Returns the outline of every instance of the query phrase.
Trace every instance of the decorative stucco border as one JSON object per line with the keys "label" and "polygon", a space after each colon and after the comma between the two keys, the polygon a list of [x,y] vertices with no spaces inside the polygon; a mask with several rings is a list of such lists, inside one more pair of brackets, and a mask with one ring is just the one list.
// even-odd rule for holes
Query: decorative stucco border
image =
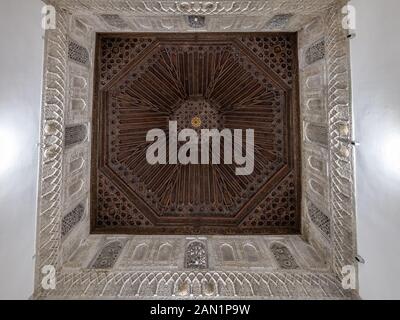
{"label": "decorative stucco border", "polygon": [[340,283],[334,275],[329,273],[283,273],[227,272],[216,271],[204,272],[106,272],[83,271],[79,273],[62,274],[58,281],[58,287],[50,296],[85,299],[94,298],[147,299],[151,298],[164,299],[226,299],[233,298],[256,299],[351,299],[351,293],[343,290]]}
{"label": "decorative stucco border", "polygon": [[228,15],[241,16],[239,15],[263,16],[272,12],[285,13],[295,11],[303,11],[309,13],[318,10],[316,8],[327,9],[337,0],[303,0],[299,3],[295,1],[266,0],[252,0],[248,1],[234,0],[210,1],[160,0],[49,0],[46,2],[55,3],[73,12],[79,12],[83,14],[120,14],[138,16],[155,16],[188,15],[202,15],[213,16]]}
{"label": "decorative stucco border", "polygon": [[328,85],[328,113],[329,145],[330,159],[329,163],[330,177],[330,210],[333,222],[333,259],[332,266],[335,273],[340,277],[342,268],[347,265],[355,265],[356,245],[356,231],[355,218],[353,151],[351,143],[352,121],[350,60],[349,43],[346,32],[342,27],[342,20],[341,9],[345,2],[340,0],[342,6],[330,8],[326,17],[327,30],[326,46]]}
{"label": "decorative stucco border", "polygon": [[[220,298],[232,295],[243,298],[342,298],[349,297],[354,293],[342,290],[339,279],[343,265],[354,265],[355,243],[355,224],[352,152],[349,135],[351,127],[350,78],[348,42],[344,31],[341,27],[340,9],[343,3],[339,0],[337,6],[330,7],[325,17],[327,22],[326,39],[328,79],[328,101],[330,176],[330,208],[333,224],[333,250],[332,273],[290,272],[260,273],[226,272],[198,273],[177,272],[172,274],[167,272],[101,272],[82,270],[82,272],[66,274],[61,271],[61,224],[63,197],[63,178],[64,118],[67,96],[68,30],[70,15],[64,10],[57,10],[57,29],[46,32],[46,49],[44,77],[41,144],[42,148],[40,175],[36,281],[35,298],[54,297],[84,298],[95,297],[117,297],[126,298],[151,297],[158,294],[162,283],[172,282],[172,289],[167,296],[172,297],[185,296],[191,298],[206,297],[209,289],[197,291],[198,283],[208,286],[212,281],[221,282],[225,286],[232,282],[234,289],[228,293],[215,285],[211,298],[214,294]],[[56,290],[43,290],[41,286],[41,269],[47,265],[55,266],[58,274]],[[132,288],[138,284],[137,291]],[[129,283],[130,290],[126,290]]]}
{"label": "decorative stucco border", "polygon": [[68,15],[60,10],[57,14],[57,28],[46,33],[45,43],[44,76],[42,101],[40,170],[39,189],[37,238],[35,284],[37,288],[40,284],[40,272],[44,266],[51,265],[60,268],[60,262],[61,220],[63,199],[63,160],[64,138],[64,116],[66,99],[68,40],[67,42],[68,26]]}

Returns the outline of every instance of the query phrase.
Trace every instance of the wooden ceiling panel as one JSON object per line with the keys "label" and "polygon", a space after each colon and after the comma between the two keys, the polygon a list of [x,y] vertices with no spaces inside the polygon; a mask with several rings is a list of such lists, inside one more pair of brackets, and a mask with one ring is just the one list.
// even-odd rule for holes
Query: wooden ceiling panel
{"label": "wooden ceiling panel", "polygon": [[[94,99],[91,204],[91,228],[94,233],[172,234],[273,234],[298,233],[300,229],[300,191],[297,42],[296,34],[199,34],[99,34],[97,40]],[[159,128],[168,133],[168,121],[177,121],[179,129],[192,128],[199,132],[203,129],[254,129],[255,143],[253,174],[239,176],[235,174],[236,164],[184,164],[150,165],[146,159],[146,151],[150,143],[145,141],[148,130]]]}

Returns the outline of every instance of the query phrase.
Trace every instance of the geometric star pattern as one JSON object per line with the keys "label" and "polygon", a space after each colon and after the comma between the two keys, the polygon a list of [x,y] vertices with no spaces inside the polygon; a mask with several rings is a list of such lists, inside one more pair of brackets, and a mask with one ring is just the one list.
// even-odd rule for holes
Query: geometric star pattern
{"label": "geometric star pattern", "polygon": [[[297,42],[295,34],[206,34],[99,34],[97,41],[93,120],[93,136],[91,202],[91,228],[94,233],[169,234],[271,234],[300,233],[300,192]],[[145,153],[151,143],[145,141],[148,130],[158,128],[167,133],[169,121],[178,121],[178,128],[207,129],[242,129],[243,135],[242,148],[245,149],[245,129],[254,129],[254,170],[252,174],[239,176],[235,174],[236,164],[148,164]]]}

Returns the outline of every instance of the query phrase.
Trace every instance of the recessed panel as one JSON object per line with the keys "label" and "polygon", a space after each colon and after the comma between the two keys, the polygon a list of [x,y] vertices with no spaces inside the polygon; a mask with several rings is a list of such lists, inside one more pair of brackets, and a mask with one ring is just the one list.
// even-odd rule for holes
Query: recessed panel
{"label": "recessed panel", "polygon": [[[93,124],[91,207],[92,233],[169,234],[275,234],[298,233],[300,226],[300,191],[299,146],[297,41],[295,34],[100,34],[97,39]],[[149,150],[162,136],[149,140],[154,128],[165,134],[165,144],[154,153],[160,160],[165,152],[165,162],[149,162]],[[189,129],[196,139],[179,141],[182,133]],[[248,165],[250,171],[238,175],[238,169]],[[198,155],[187,164],[182,160],[194,154]],[[213,146],[214,138],[221,143]],[[208,138],[203,136],[204,131],[209,133]]]}

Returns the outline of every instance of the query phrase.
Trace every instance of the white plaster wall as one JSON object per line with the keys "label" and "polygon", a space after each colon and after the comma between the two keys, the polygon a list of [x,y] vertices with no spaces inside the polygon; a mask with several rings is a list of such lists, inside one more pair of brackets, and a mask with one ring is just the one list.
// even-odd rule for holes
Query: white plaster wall
{"label": "white plaster wall", "polygon": [[363,299],[400,299],[400,37],[399,0],[353,0],[357,15],[356,38],[351,41],[353,96],[356,140],[360,143],[356,150],[357,207],[358,252],[367,262],[360,266],[360,294]]}
{"label": "white plaster wall", "polygon": [[2,41],[0,53],[0,202],[0,299],[28,299],[33,292],[35,236],[37,200],[38,151],[40,112],[43,60],[43,44],[41,22],[41,14],[42,2],[38,0],[0,0],[0,37]]}

